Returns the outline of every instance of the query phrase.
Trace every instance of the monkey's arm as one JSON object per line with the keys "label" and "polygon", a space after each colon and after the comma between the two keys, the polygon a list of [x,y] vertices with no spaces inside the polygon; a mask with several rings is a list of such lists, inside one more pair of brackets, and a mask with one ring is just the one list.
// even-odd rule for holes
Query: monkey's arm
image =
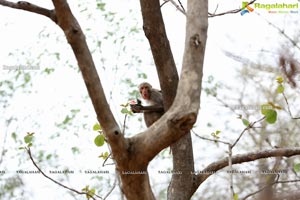
{"label": "monkey's arm", "polygon": [[164,110],[163,106],[159,105],[153,105],[149,106],[142,106],[141,110],[145,112],[163,112]]}
{"label": "monkey's arm", "polygon": [[149,112],[163,112],[164,110],[163,106],[159,105],[144,106],[140,104],[133,104],[135,105],[130,105],[131,109],[134,113]]}

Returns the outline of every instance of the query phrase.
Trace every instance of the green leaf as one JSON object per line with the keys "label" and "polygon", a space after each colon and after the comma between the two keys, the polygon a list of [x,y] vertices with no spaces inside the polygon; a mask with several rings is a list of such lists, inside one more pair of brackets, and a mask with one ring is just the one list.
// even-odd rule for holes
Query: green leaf
{"label": "green leaf", "polygon": [[14,131],[11,135],[15,142],[17,141],[17,135]]}
{"label": "green leaf", "polygon": [[261,107],[261,113],[264,115],[266,115],[269,109],[270,111],[272,108],[272,104],[271,106],[268,102],[268,104],[262,104]]}
{"label": "green leaf", "polygon": [[87,187],[82,188],[83,193],[84,192],[88,192],[89,188],[89,185],[85,186]]}
{"label": "green leaf", "polygon": [[267,110],[265,115],[266,119],[267,122],[271,124],[275,123],[277,119],[277,112],[274,110]]}
{"label": "green leaf", "polygon": [[24,77],[25,83],[28,83],[31,79],[31,78],[30,74],[26,73],[25,75],[24,73]]}
{"label": "green leaf", "polygon": [[98,123],[97,123],[93,126],[93,130],[96,131],[100,131],[102,129],[100,124]]}
{"label": "green leaf", "polygon": [[122,108],[121,113],[124,114],[128,114],[128,112],[129,112],[127,108]]}
{"label": "green leaf", "polygon": [[238,200],[238,194],[236,193],[234,193],[233,198],[234,200]]}
{"label": "green leaf", "polygon": [[300,172],[300,163],[298,163],[294,164],[294,168],[293,166],[295,172],[298,172],[296,173]]}
{"label": "green leaf", "polygon": [[242,119],[242,121],[245,126],[249,126],[250,123],[249,122],[247,119]]}
{"label": "green leaf", "polygon": [[99,158],[103,158],[103,160],[106,160],[109,155],[110,154],[106,151],[105,153],[102,152],[100,156],[99,157]]}
{"label": "green leaf", "polygon": [[217,131],[210,134],[216,139],[219,139],[220,138],[219,135],[221,132],[220,130],[215,130]]}
{"label": "green leaf", "polygon": [[277,89],[277,93],[279,93],[279,94],[284,92],[284,86],[280,84],[281,85],[278,85]]}
{"label": "green leaf", "polygon": [[68,123],[73,119],[67,115],[64,120],[63,123],[64,124],[66,125]]}
{"label": "green leaf", "polygon": [[80,153],[80,151],[78,147],[72,147],[71,149],[73,154]]}
{"label": "green leaf", "polygon": [[88,192],[91,196],[94,196],[96,191],[94,188],[92,189]]}
{"label": "green leaf", "polygon": [[278,76],[276,79],[276,80],[279,84],[283,83],[284,80],[282,76]]}
{"label": "green leaf", "polygon": [[101,11],[105,11],[105,5],[107,4],[100,2],[97,3],[97,8],[101,10]]}
{"label": "green leaf", "polygon": [[105,138],[103,134],[101,134],[97,136],[94,140],[95,145],[99,147],[104,145],[105,139]]}
{"label": "green leaf", "polygon": [[50,160],[52,156],[52,154],[48,154],[46,157],[46,160]]}
{"label": "green leaf", "polygon": [[29,135],[31,134],[27,135],[24,137],[24,142],[27,144],[31,143],[33,139],[33,135]]}
{"label": "green leaf", "polygon": [[47,68],[43,71],[47,74],[51,74],[50,73],[54,72],[54,68]]}

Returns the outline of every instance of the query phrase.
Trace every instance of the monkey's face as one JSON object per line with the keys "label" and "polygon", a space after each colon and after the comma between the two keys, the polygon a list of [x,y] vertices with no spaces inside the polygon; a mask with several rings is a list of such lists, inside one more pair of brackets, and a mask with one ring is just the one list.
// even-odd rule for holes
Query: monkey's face
{"label": "monkey's face", "polygon": [[151,94],[149,86],[145,85],[146,86],[141,86],[140,89],[140,93],[143,99],[148,100],[150,99]]}

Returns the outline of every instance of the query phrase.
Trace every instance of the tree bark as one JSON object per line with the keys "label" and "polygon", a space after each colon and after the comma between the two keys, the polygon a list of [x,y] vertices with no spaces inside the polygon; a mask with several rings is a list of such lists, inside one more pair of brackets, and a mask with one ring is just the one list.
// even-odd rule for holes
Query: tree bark
{"label": "tree bark", "polygon": [[[205,0],[189,0],[187,7],[187,17],[186,32],[185,49],[183,63],[183,69],[181,75],[178,91],[189,91],[189,88],[193,88],[200,92],[194,92],[179,96],[180,100],[175,102],[180,102],[184,105],[186,101],[198,102],[194,106],[199,110],[200,102],[201,90],[203,71],[203,66],[206,42],[207,37],[208,19],[207,15],[208,13],[208,2]],[[191,136],[189,131],[187,135],[178,142],[171,146],[174,155],[173,164],[175,173],[180,170],[181,174],[173,174],[171,182],[168,191],[168,200],[183,200],[190,199],[194,192],[192,189],[195,185],[194,175],[194,165]],[[187,77],[192,80],[196,73],[195,81],[186,81]],[[192,110],[194,109],[188,108]]]}
{"label": "tree bark", "polygon": [[[154,1],[140,0],[142,11],[144,25],[143,26],[145,34],[149,41],[159,78],[164,100],[165,110],[168,110],[172,104],[176,93],[178,79],[178,75],[174,60],[166,33],[164,24],[158,0]],[[172,176],[172,180],[168,191],[170,199],[172,197],[179,198],[178,193],[182,196],[187,197],[191,195],[189,191],[193,183],[192,178],[193,178],[192,173],[194,170],[194,163],[192,143],[190,133],[186,132],[184,137],[171,146],[173,158],[173,171],[175,172]]]}
{"label": "tree bark", "polygon": [[[168,188],[168,200],[181,200],[190,199],[193,193],[191,189],[193,188],[194,168],[194,163],[193,150],[191,144],[192,146],[191,134],[189,132],[173,145],[171,146],[173,157],[173,172],[171,181]],[[183,160],[180,158],[184,158]]]}

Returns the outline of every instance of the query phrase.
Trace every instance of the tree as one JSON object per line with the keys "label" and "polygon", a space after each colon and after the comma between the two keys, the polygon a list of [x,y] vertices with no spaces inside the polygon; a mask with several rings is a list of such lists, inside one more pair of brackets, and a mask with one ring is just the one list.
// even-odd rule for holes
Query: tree
{"label": "tree", "polygon": [[[154,125],[130,138],[124,136],[110,109],[106,99],[104,91],[82,29],[74,16],[66,0],[52,0],[54,6],[53,10],[40,7],[27,2],[14,3],[4,0],[0,0],[1,5],[17,9],[21,9],[48,17],[63,30],[76,58],[96,114],[111,150],[121,182],[122,191],[128,199],[155,199],[149,180],[147,169],[149,162],[161,151],[171,145],[173,160],[173,170],[172,179],[168,191],[168,199],[189,199],[203,182],[215,172],[228,166],[232,169],[232,165],[270,157],[288,157],[300,154],[300,148],[284,148],[265,150],[238,155],[232,155],[232,150],[245,132],[253,128],[258,123],[266,118],[265,117],[252,123],[245,121],[246,127],[234,143],[225,142],[217,139],[212,141],[228,144],[229,156],[208,165],[203,171],[212,173],[195,173],[194,166],[193,149],[190,131],[197,119],[200,103],[200,99],[202,87],[203,65],[206,44],[208,23],[208,1],[202,0],[189,0],[187,4],[186,21],[186,34],[184,56],[181,75],[179,79],[168,39],[166,33],[159,1],[140,0],[143,19],[143,27],[146,37],[148,38],[163,94],[163,99],[166,112]],[[232,192],[232,198],[237,198],[231,184]],[[88,195],[93,198],[93,193]]]}

